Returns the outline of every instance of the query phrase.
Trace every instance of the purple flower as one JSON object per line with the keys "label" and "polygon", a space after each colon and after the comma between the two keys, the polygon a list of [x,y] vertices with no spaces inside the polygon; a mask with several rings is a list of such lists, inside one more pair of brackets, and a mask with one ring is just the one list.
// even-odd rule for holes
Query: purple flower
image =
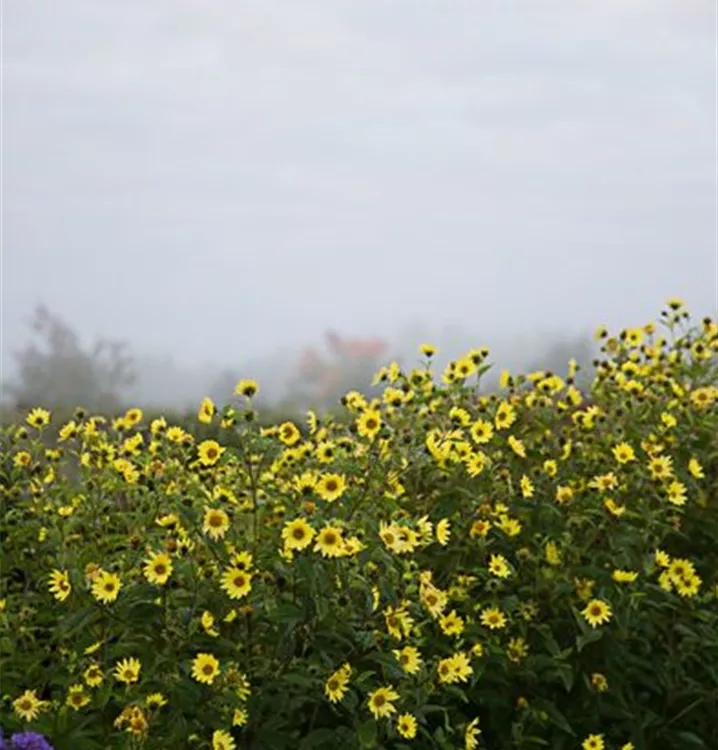
{"label": "purple flower", "polygon": [[12,750],[54,750],[42,734],[34,732],[24,732],[12,735],[11,740],[11,746]]}

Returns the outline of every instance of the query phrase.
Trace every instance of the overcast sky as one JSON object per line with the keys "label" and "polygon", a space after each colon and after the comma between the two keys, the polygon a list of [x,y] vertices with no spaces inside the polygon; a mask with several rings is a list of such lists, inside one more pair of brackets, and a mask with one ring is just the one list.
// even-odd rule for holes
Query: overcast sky
{"label": "overcast sky", "polygon": [[391,334],[408,321],[422,321],[430,329],[459,320],[490,338],[547,329],[576,331],[599,323],[638,324],[655,315],[668,295],[683,295],[701,315],[716,308],[716,2],[710,0],[77,0],[4,0],[3,59],[3,353],[17,347],[25,337],[24,322],[36,302],[44,302],[84,335],[126,336],[138,350],[172,354],[181,361],[234,359],[316,339],[329,326],[354,334]]}

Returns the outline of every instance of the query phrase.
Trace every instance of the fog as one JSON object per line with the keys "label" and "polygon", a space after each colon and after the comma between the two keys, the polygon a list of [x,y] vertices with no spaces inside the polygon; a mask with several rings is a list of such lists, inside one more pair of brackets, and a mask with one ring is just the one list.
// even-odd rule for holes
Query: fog
{"label": "fog", "polygon": [[139,371],[130,398],[143,403],[184,406],[234,378],[256,376],[277,399],[285,393],[302,351],[309,346],[326,355],[325,333],[387,340],[386,355],[411,362],[418,342],[433,339],[448,356],[470,346],[490,345],[500,366],[531,366],[558,343],[580,346],[598,324],[637,325],[655,317],[668,296],[682,296],[697,314],[716,314],[718,282],[716,222],[716,3],[710,0],[519,0],[511,3],[474,0],[213,0],[5,0],[3,11],[2,379],[7,383],[19,374],[13,353],[29,342],[28,319],[40,303],[65,322],[87,349],[99,338],[127,340]]}

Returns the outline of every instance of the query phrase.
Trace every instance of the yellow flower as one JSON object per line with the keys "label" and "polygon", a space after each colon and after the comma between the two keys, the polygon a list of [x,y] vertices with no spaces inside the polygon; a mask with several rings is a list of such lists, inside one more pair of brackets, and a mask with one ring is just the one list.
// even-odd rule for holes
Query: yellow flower
{"label": "yellow flower", "polygon": [[599,692],[604,692],[608,690],[608,683],[606,677],[601,673],[593,673],[591,676],[591,683],[594,688]]}
{"label": "yellow flower", "polygon": [[613,571],[612,576],[613,580],[620,583],[629,583],[633,582],[637,579],[638,573],[634,571],[627,571],[617,569]]}
{"label": "yellow flower", "polygon": [[660,549],[656,549],[654,554],[654,558],[656,563],[659,567],[667,568],[670,564],[671,560],[670,556],[664,551]]}
{"label": "yellow flower", "polygon": [[521,440],[516,438],[513,436],[508,436],[508,443],[512,450],[515,454],[522,458],[526,458],[526,449],[524,444]]}
{"label": "yellow flower", "polygon": [[141,662],[135,658],[127,658],[118,662],[115,667],[114,672],[115,679],[126,684],[138,682],[141,668]]}
{"label": "yellow flower", "polygon": [[404,739],[414,739],[417,733],[417,722],[415,717],[411,713],[406,713],[399,716],[397,720],[397,731]]}
{"label": "yellow flower", "polygon": [[581,613],[590,626],[594,628],[599,625],[606,623],[612,618],[612,611],[609,604],[599,599],[592,599],[586,606]]}
{"label": "yellow flower", "polygon": [[457,682],[466,682],[473,672],[468,656],[462,652],[458,652],[452,656],[441,660],[437,663],[437,672],[438,678],[441,683],[450,684]]}
{"label": "yellow flower", "polygon": [[286,523],[282,531],[282,537],[285,549],[301,551],[311,544],[315,534],[314,530],[308,522],[301,518],[298,518],[294,520]]}
{"label": "yellow flower", "polygon": [[521,661],[528,653],[529,647],[525,640],[521,636],[510,639],[507,648],[507,656],[510,661],[517,663]]}
{"label": "yellow flower", "polygon": [[439,624],[443,633],[449,636],[459,636],[463,633],[465,625],[464,621],[454,610],[448,614],[443,616],[439,619]]}
{"label": "yellow flower", "polygon": [[360,436],[373,439],[381,428],[382,424],[381,415],[379,411],[375,409],[365,409],[356,420],[357,431]]}
{"label": "yellow flower", "polygon": [[349,665],[345,664],[328,678],[325,684],[325,694],[331,703],[336,703],[341,702],[348,689],[348,685],[352,671]]}
{"label": "yellow flower", "polygon": [[221,588],[226,592],[230,599],[237,600],[246,596],[251,590],[251,575],[250,573],[235,566],[233,566],[226,569],[221,578]]}
{"label": "yellow flower", "polygon": [[224,730],[214,730],[212,737],[212,750],[235,750],[236,744],[230,733]]}
{"label": "yellow flower", "polygon": [[470,433],[473,440],[479,444],[485,444],[489,442],[493,435],[493,427],[490,422],[480,419],[472,425]]}
{"label": "yellow flower", "polygon": [[249,379],[239,380],[234,389],[235,395],[242,395],[248,398],[251,398],[259,392],[259,387],[256,381]]}
{"label": "yellow flower", "polygon": [[62,602],[66,600],[72,591],[72,587],[67,572],[56,569],[50,574],[50,580],[48,585],[50,591],[57,600]]}
{"label": "yellow flower", "polygon": [[331,526],[326,526],[317,534],[314,550],[320,552],[323,557],[342,557],[344,549],[344,541],[341,528]]}
{"label": "yellow flower", "polygon": [[131,408],[127,410],[123,418],[124,424],[128,427],[132,427],[138,424],[142,421],[143,414],[142,410],[138,408]]}
{"label": "yellow flower", "polygon": [[480,718],[476,717],[466,726],[464,736],[464,744],[465,750],[476,750],[478,747],[478,736],[482,733],[478,726]]}
{"label": "yellow flower", "polygon": [[47,707],[47,703],[38,699],[35,690],[26,690],[23,694],[13,701],[13,708],[15,712],[19,717],[28,722],[32,721]]}
{"label": "yellow flower", "polygon": [[210,653],[199,653],[192,662],[192,668],[191,673],[193,678],[197,681],[204,684],[211,685],[220,672],[220,662]]}
{"label": "yellow flower", "polygon": [[511,574],[511,570],[505,557],[499,554],[492,554],[489,561],[488,567],[490,572],[495,576],[503,579],[508,578]]}
{"label": "yellow flower", "polygon": [[160,585],[166,584],[170,577],[173,569],[171,560],[168,554],[164,553],[154,553],[146,560],[143,571],[144,575],[150,583]]}
{"label": "yellow flower", "polygon": [[84,693],[84,688],[82,684],[75,684],[69,687],[65,704],[77,711],[86,705],[90,702],[90,697]]}
{"label": "yellow flower", "polygon": [[528,476],[522,475],[520,482],[521,491],[523,497],[528,499],[534,496],[535,490],[534,484]]}
{"label": "yellow flower", "polygon": [[249,718],[248,713],[245,709],[240,708],[236,708],[233,713],[232,724],[234,726],[245,726],[247,723]]}
{"label": "yellow flower", "polygon": [[428,358],[435,356],[437,352],[437,348],[430,344],[423,344],[419,347],[421,353]]}
{"label": "yellow flower", "polygon": [[83,672],[83,679],[89,687],[97,687],[102,683],[104,676],[100,667],[96,664],[92,664]]}
{"label": "yellow flower", "polygon": [[201,403],[200,407],[197,414],[197,418],[201,423],[210,424],[216,412],[216,407],[213,401],[209,398],[204,398]]}
{"label": "yellow flower", "polygon": [[688,470],[691,475],[692,476],[697,479],[701,479],[705,477],[703,468],[699,462],[696,458],[691,458],[688,463]]}
{"label": "yellow flower", "polygon": [[669,502],[677,506],[683,506],[686,502],[687,490],[685,485],[678,481],[673,481],[668,486],[667,490],[668,496],[667,498]]}
{"label": "yellow flower", "polygon": [[290,422],[283,422],[278,429],[278,435],[281,442],[290,447],[296,444],[301,438],[301,433],[294,423]]}
{"label": "yellow flower", "polygon": [[344,476],[337,474],[323,474],[316,484],[315,488],[318,495],[324,500],[328,502],[332,502],[339,498],[345,491],[347,484]]}
{"label": "yellow flower", "polygon": [[214,440],[206,440],[197,445],[198,456],[200,463],[205,466],[214,466],[220,459],[225,450],[226,449],[221,446]]}
{"label": "yellow flower", "polygon": [[117,598],[122,584],[119,575],[102,570],[96,576],[92,584],[91,591],[94,598],[103,603],[108,604],[114,602]]}
{"label": "yellow flower", "polygon": [[165,696],[160,692],[156,692],[151,694],[147,696],[145,700],[145,704],[149,710],[163,707],[163,706],[167,705],[167,700]]}
{"label": "yellow flower", "polygon": [[480,619],[483,625],[493,630],[504,628],[507,622],[506,617],[499,608],[493,607],[486,608],[481,612]]}
{"label": "yellow flower", "polygon": [[582,750],[604,750],[605,744],[603,739],[603,735],[595,734],[591,734],[583,741],[582,746]]}
{"label": "yellow flower", "polygon": [[208,611],[204,611],[200,618],[200,622],[206,634],[212,637],[218,637],[219,633],[214,627],[215,619],[213,614]]}
{"label": "yellow flower", "polygon": [[445,518],[439,521],[436,525],[436,536],[437,540],[441,546],[447,546],[451,535],[450,520]]}
{"label": "yellow flower", "polygon": [[203,532],[215,540],[223,538],[228,530],[230,522],[228,514],[223,510],[220,509],[206,508],[203,523]]}
{"label": "yellow flower", "polygon": [[49,424],[50,420],[50,412],[41,408],[35,408],[27,415],[26,421],[29,425],[39,430]]}
{"label": "yellow flower", "polygon": [[369,694],[367,702],[370,711],[375,719],[390,717],[392,713],[396,713],[396,708],[392,702],[399,699],[399,696],[391,685],[387,687],[381,687]]}
{"label": "yellow flower", "polygon": [[614,457],[619,464],[625,464],[635,460],[636,459],[635,452],[631,445],[625,442],[622,442],[615,446],[612,450]]}
{"label": "yellow flower", "polygon": [[545,550],[545,556],[546,560],[549,564],[553,566],[557,566],[561,564],[561,556],[560,551],[557,544],[553,541],[549,541],[546,545]]}
{"label": "yellow flower", "polygon": [[513,407],[506,401],[502,401],[497,408],[494,419],[494,423],[497,430],[502,430],[507,429],[512,426],[516,419],[516,413]]}
{"label": "yellow flower", "polygon": [[412,646],[406,646],[400,650],[394,650],[393,653],[399,662],[401,667],[404,672],[411,675],[416,674],[420,670],[422,662],[421,654],[417,648]]}

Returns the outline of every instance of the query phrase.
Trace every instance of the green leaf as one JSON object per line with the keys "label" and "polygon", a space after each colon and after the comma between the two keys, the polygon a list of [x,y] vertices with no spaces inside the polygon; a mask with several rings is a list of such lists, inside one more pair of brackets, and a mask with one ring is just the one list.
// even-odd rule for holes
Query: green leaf
{"label": "green leaf", "polygon": [[356,726],[357,737],[362,748],[374,748],[376,745],[378,730],[377,723],[372,719],[370,719]]}

